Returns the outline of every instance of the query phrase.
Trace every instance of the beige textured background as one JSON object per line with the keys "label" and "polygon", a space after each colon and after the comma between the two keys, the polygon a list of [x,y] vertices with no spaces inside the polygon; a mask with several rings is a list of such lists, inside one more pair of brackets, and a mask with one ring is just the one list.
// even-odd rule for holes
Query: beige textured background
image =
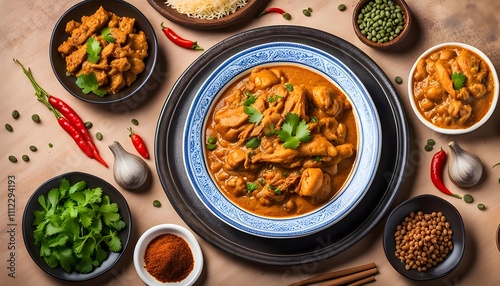
{"label": "beige textured background", "polygon": [[[471,134],[460,136],[443,136],[432,132],[417,120],[410,107],[406,85],[408,74],[412,64],[421,53],[432,45],[452,41],[462,42],[476,46],[489,56],[498,70],[500,66],[500,15],[500,2],[485,0],[411,0],[407,2],[415,19],[414,41],[404,50],[393,52],[375,50],[363,45],[356,37],[352,29],[351,16],[356,0],[318,0],[312,1],[274,0],[268,6],[278,6],[290,12],[295,17],[289,22],[277,15],[263,17],[228,31],[195,31],[173,24],[169,25],[185,38],[195,39],[206,49],[235,33],[256,27],[284,24],[301,25],[324,30],[354,44],[375,60],[391,80],[400,75],[404,80],[403,85],[395,85],[406,112],[410,130],[410,160],[407,179],[398,199],[398,203],[419,194],[432,193],[453,202],[463,216],[467,234],[466,252],[458,268],[446,277],[425,283],[412,282],[397,273],[389,264],[384,254],[382,244],[383,221],[361,241],[336,257],[317,263],[292,267],[264,267],[237,258],[216,248],[199,237],[205,260],[205,266],[198,285],[283,285],[318,274],[375,261],[380,272],[374,285],[499,285],[500,253],[495,244],[495,233],[500,221],[500,170],[491,167],[500,160],[499,114],[497,110],[486,125]],[[33,0],[29,1],[0,0],[0,119],[0,223],[0,285],[69,285],[46,274],[33,261],[24,247],[21,229],[21,220],[25,204],[33,191],[46,180],[61,173],[78,170],[99,176],[114,184],[111,168],[106,169],[85,157],[57,125],[49,111],[35,99],[32,87],[18,66],[11,61],[15,57],[31,68],[37,81],[49,92],[62,98],[75,108],[82,117],[93,122],[92,134],[100,130],[105,138],[97,144],[105,160],[111,164],[113,156],[106,146],[115,140],[120,141],[126,150],[133,151],[126,128],[130,126],[130,119],[137,118],[141,124],[134,128],[144,139],[153,155],[155,129],[160,110],[173,84],[190,63],[202,53],[179,48],[166,39],[159,28],[160,23],[166,20],[144,0],[129,0],[146,15],[156,30],[160,52],[159,91],[150,94],[148,100],[134,102],[131,106],[110,111],[82,102],[68,94],[56,79],[51,69],[48,50],[52,29],[60,16],[78,1]],[[477,202],[484,202],[488,208],[484,213],[470,205],[439,193],[432,185],[429,178],[429,165],[432,154],[422,150],[428,137],[435,139],[438,146],[445,146],[452,139],[456,140],[466,149],[480,155],[486,171],[484,182],[470,190]],[[134,223],[132,240],[124,256],[115,268],[105,275],[87,283],[75,283],[70,285],[144,285],[133,267],[132,254],[135,243],[143,232],[154,225],[165,223],[185,224],[170,205],[156,175],[154,159],[148,161],[154,179],[151,188],[145,193],[122,192],[131,207]],[[7,267],[9,235],[7,231],[7,180],[10,175],[15,176],[16,222],[16,278],[9,278]],[[25,152],[32,158],[29,164],[21,160],[16,164],[9,162],[8,155],[15,155],[20,159]],[[36,112],[43,118],[41,125],[35,125],[29,117]],[[303,17],[301,10],[308,7],[313,7],[313,17]],[[15,122],[10,115],[13,109],[18,109],[22,117]],[[2,127],[9,121],[16,131],[10,134]],[[154,208],[151,202],[158,198],[164,205],[160,208]],[[25,146],[38,145],[39,151],[32,154]],[[337,6],[343,2],[348,10],[339,13]],[[454,191],[464,195],[465,191],[454,187]],[[51,150],[47,146],[49,141],[55,145]]]}

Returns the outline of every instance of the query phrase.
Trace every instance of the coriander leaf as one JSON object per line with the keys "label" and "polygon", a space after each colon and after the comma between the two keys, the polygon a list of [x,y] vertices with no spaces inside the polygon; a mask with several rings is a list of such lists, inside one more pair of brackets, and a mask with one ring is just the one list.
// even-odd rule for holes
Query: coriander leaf
{"label": "coriander leaf", "polygon": [[285,122],[282,126],[281,130],[276,131],[278,137],[283,143],[284,141],[283,147],[289,149],[297,149],[301,142],[307,142],[311,140],[311,137],[308,124],[303,120],[299,121],[300,119],[298,115],[294,113],[288,113],[285,118]]}
{"label": "coriander leaf", "polygon": [[85,274],[90,273],[93,269],[93,260],[89,257],[84,257],[86,258],[82,258],[78,264],[76,264],[75,269],[79,272]]}
{"label": "coriander leaf", "polygon": [[247,90],[245,90],[245,94],[247,95],[247,98],[243,103],[244,106],[249,106],[254,103],[255,103],[256,99],[255,95],[251,93]]}
{"label": "coriander leaf", "polygon": [[114,231],[110,231],[109,235],[103,236],[103,241],[108,245],[109,249],[113,252],[117,252],[121,250],[122,246],[121,240],[119,238]]}
{"label": "coriander leaf", "polygon": [[286,83],[285,86],[286,90],[290,92],[294,90],[294,88],[292,84],[288,83]]}
{"label": "coriander leaf", "polygon": [[70,188],[70,184],[68,180],[64,178],[63,178],[59,187],[60,197],[64,197]]}
{"label": "coriander leaf", "polygon": [[80,191],[84,189],[86,185],[86,183],[85,181],[81,181],[74,184],[69,188],[68,193],[71,194],[75,192],[76,191]]}
{"label": "coriander leaf", "polygon": [[263,116],[258,110],[252,107],[248,106],[244,108],[244,113],[248,115],[249,115],[249,122],[258,124],[261,120]]}
{"label": "coriander leaf", "polygon": [[71,272],[72,266],[77,260],[77,259],[73,254],[72,250],[69,248],[62,248],[57,250],[57,256],[58,258],[62,268],[67,272]]}
{"label": "coriander leaf", "polygon": [[86,44],[87,57],[87,61],[94,64],[98,62],[100,58],[101,47],[99,41],[97,40],[93,37],[89,37]]}
{"label": "coriander leaf", "polygon": [[108,255],[106,251],[102,249],[101,244],[97,244],[96,249],[95,247],[96,255],[95,257],[98,262],[102,262],[107,259]]}
{"label": "coriander leaf", "polygon": [[257,137],[252,137],[247,140],[246,145],[247,148],[256,149],[260,146],[261,142],[261,140]]}
{"label": "coriander leaf", "polygon": [[87,94],[91,92],[92,92],[97,95],[102,97],[106,95],[107,94],[106,90],[101,89],[99,88],[99,84],[96,77],[94,73],[89,73],[88,75],[84,74],[82,74],[77,78],[76,83],[79,88],[81,88],[83,93]]}
{"label": "coriander leaf", "polygon": [[112,29],[110,27],[106,27],[101,30],[101,34],[104,40],[109,43],[114,43],[115,41],[114,37],[111,34]]}
{"label": "coriander leaf", "polygon": [[56,255],[52,255],[48,256],[44,256],[44,259],[47,264],[52,268],[56,268],[59,264],[59,260],[57,259]]}
{"label": "coriander leaf", "polygon": [[258,184],[253,182],[249,183],[246,184],[247,193],[249,193],[253,192],[253,191],[258,189]]}
{"label": "coriander leaf", "polygon": [[455,72],[454,72],[451,77],[451,79],[453,82],[453,86],[455,90],[459,90],[460,89],[464,86],[466,80],[466,76],[461,73]]}
{"label": "coriander leaf", "polygon": [[120,219],[121,220],[118,220],[110,222],[109,226],[113,227],[117,231],[122,229],[125,228],[126,225],[125,222]]}

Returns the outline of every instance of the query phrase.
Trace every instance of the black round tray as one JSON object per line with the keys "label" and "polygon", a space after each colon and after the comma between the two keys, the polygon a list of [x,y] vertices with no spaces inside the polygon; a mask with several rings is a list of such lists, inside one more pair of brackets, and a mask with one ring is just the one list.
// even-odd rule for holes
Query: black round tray
{"label": "black round tray", "polygon": [[[205,52],[187,68],[174,85],[164,105],[158,121],[155,139],[155,156],[158,175],[167,196],[177,212],[190,228],[209,243],[241,258],[262,264],[283,266],[301,264],[319,261],[336,255],[352,246],[372,230],[388,212],[396,199],[402,185],[409,152],[409,141],[408,128],[404,112],[394,87],[377,64],[359,49],[347,42],[331,34],[310,28],[295,26],[270,26],[246,31],[231,37],[217,44]],[[326,229],[304,237],[281,239],[259,237],[242,232],[226,224],[211,213],[198,198],[189,181],[183,162],[182,140],[187,113],[197,91],[212,71],[230,56],[253,46],[270,42],[293,42],[312,46],[333,55],[351,69],[364,85],[370,94],[379,114],[382,130],[382,149],[380,161],[373,183],[361,202],[341,221]]]}

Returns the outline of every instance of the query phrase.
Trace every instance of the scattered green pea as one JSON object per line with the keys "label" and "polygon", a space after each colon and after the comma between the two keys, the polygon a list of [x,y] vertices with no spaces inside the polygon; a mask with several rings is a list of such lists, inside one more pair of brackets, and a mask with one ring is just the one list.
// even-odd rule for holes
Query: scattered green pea
{"label": "scattered green pea", "polygon": [[433,150],[433,146],[428,144],[424,147],[425,152],[426,151],[429,152]]}
{"label": "scattered green pea", "polygon": [[97,140],[101,141],[103,138],[103,136],[101,132],[97,132],[95,135]]}
{"label": "scattered green pea", "polygon": [[8,157],[10,161],[14,163],[17,162],[17,158],[14,156],[11,155]]}
{"label": "scattered green pea", "polygon": [[93,127],[93,123],[89,121],[85,122],[84,124],[87,130],[88,129],[89,129]]}
{"label": "scattered green pea", "polygon": [[302,11],[305,16],[310,17],[311,15],[311,11],[307,10],[309,9],[305,9]]}
{"label": "scattered green pea", "polygon": [[156,207],[161,207],[161,202],[158,200],[154,200],[153,202],[153,206]]}
{"label": "scattered green pea", "polygon": [[472,203],[474,201],[473,197],[469,194],[465,194],[463,197],[464,201],[467,203]]}
{"label": "scattered green pea", "polygon": [[14,131],[13,130],[13,128],[10,124],[6,123],[5,126],[6,130],[10,132]]}
{"label": "scattered green pea", "polygon": [[216,146],[216,144],[208,144],[206,145],[207,149],[208,150],[212,151],[215,150]]}
{"label": "scattered green pea", "polygon": [[215,138],[211,136],[207,138],[207,143],[211,144],[215,144],[217,142],[216,138]]}
{"label": "scattered green pea", "polygon": [[338,6],[338,10],[341,11],[345,11],[347,7],[345,6],[347,5],[341,4]]}
{"label": "scattered green pea", "polygon": [[138,124],[139,126],[139,121],[136,119],[132,119],[131,122],[132,124],[137,126]]}
{"label": "scattered green pea", "polygon": [[40,121],[40,116],[37,114],[33,114],[32,117],[31,117],[34,122],[39,123]]}
{"label": "scattered green pea", "polygon": [[37,147],[33,145],[32,144],[29,148],[32,152],[36,152],[37,151]]}
{"label": "scattered green pea", "polygon": [[14,119],[18,119],[20,114],[19,115],[19,111],[18,110],[14,110],[13,112],[12,110],[12,116]]}
{"label": "scattered green pea", "polygon": [[396,76],[395,78],[395,82],[398,84],[402,84],[403,80],[400,76]]}
{"label": "scattered green pea", "polygon": [[484,204],[480,203],[477,205],[477,208],[480,210],[485,210],[486,208],[486,206]]}
{"label": "scattered green pea", "polygon": [[427,142],[428,145],[434,146],[435,144],[435,140],[431,139],[428,139]]}
{"label": "scattered green pea", "polygon": [[28,162],[30,160],[29,156],[24,154],[23,156],[22,154],[22,157],[23,161]]}

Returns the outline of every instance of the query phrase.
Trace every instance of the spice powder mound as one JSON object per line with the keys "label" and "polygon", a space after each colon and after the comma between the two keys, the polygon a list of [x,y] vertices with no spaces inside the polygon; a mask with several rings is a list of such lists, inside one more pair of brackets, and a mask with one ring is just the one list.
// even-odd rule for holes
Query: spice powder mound
{"label": "spice powder mound", "polygon": [[186,241],[182,238],[173,234],[163,234],[154,238],[147,246],[144,257],[145,267],[149,274],[150,274],[159,281],[164,283],[169,282],[177,282],[181,281],[188,276],[194,267],[194,260],[192,252]]}

